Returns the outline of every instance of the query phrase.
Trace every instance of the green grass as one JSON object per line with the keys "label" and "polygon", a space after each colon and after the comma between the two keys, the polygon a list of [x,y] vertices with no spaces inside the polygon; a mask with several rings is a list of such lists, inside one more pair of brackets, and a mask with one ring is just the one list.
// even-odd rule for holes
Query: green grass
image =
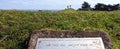
{"label": "green grass", "polygon": [[[118,44],[120,44],[120,40],[117,39],[116,34],[119,32],[120,28],[120,11],[80,11],[70,10],[66,10],[60,11],[56,13],[52,12],[28,12],[24,11],[8,10],[0,10],[0,40],[2,40],[0,43],[0,49],[27,49],[27,43],[28,45],[30,35],[33,30],[49,29],[56,30],[98,30],[103,31],[108,33],[110,37],[112,42],[114,45],[114,49],[118,49]],[[8,36],[3,40],[2,39],[6,36]]]}

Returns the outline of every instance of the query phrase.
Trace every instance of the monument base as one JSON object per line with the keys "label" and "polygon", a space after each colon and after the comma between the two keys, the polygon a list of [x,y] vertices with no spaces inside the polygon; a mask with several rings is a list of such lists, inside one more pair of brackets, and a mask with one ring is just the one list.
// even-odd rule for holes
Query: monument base
{"label": "monument base", "polygon": [[38,38],[92,38],[101,37],[104,45],[105,49],[113,49],[113,46],[110,40],[108,35],[104,32],[100,31],[90,31],[92,32],[86,31],[69,31],[61,30],[63,31],[59,30],[61,31],[56,30],[58,31],[50,30],[36,30],[38,31],[33,31],[32,35],[31,36],[28,49],[35,49],[36,47]]}

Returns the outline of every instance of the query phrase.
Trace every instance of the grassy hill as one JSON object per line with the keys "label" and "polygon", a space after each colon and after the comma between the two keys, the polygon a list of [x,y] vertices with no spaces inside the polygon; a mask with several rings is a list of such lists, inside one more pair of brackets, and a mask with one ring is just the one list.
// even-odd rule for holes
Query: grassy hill
{"label": "grassy hill", "polygon": [[8,10],[0,10],[0,49],[27,49],[27,45],[29,41],[29,38],[32,31],[33,30],[49,29],[54,30],[85,30],[87,31],[98,30],[106,32],[110,35],[111,40],[114,45],[114,49],[118,49],[118,44],[120,44],[120,40],[117,39],[116,35],[119,31],[120,33],[120,11],[81,11],[69,10],[65,10],[57,12],[28,12],[24,11]]}

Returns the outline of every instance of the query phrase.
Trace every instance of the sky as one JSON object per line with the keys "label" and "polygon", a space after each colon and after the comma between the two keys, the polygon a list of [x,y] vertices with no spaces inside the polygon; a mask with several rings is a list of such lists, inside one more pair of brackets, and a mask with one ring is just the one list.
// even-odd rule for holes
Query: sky
{"label": "sky", "polygon": [[120,0],[4,0],[0,0],[0,9],[17,9],[30,10],[28,9],[35,10],[61,10],[66,8],[66,6],[71,4],[72,6],[72,8],[76,9],[80,8],[82,4],[84,1],[88,2],[91,6],[91,7],[95,7],[93,6],[98,3],[110,4],[114,5],[112,4],[116,4],[120,3]]}

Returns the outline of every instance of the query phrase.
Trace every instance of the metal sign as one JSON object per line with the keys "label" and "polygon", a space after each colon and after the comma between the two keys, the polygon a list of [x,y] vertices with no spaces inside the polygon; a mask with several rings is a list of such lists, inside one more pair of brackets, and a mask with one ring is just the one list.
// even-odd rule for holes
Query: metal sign
{"label": "metal sign", "polygon": [[98,37],[99,38],[38,38],[36,46],[36,49],[105,49],[103,43],[102,38]]}

